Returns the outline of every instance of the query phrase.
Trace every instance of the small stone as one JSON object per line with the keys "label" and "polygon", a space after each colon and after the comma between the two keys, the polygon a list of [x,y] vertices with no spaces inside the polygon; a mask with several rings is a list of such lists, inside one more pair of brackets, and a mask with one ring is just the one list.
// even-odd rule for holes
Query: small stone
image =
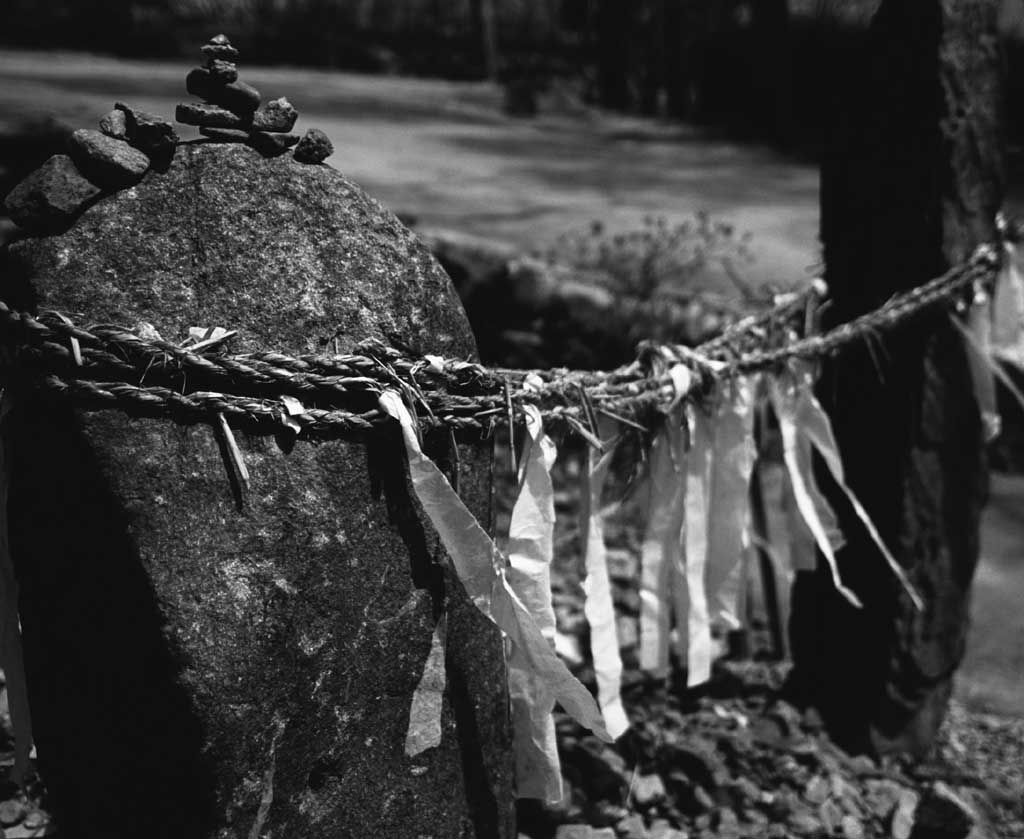
{"label": "small stone", "polygon": [[240,116],[249,118],[259,106],[261,100],[259,92],[253,87],[241,81],[223,84],[213,77],[209,69],[203,68],[195,68],[186,75],[186,90],[212,104],[219,105]]}
{"label": "small stone", "polygon": [[591,829],[588,825],[582,824],[572,824],[570,825],[560,825],[555,832],[555,839],[591,839],[592,835]]}
{"label": "small stone", "polygon": [[248,141],[251,146],[266,157],[274,157],[280,155],[299,142],[299,137],[296,135],[276,133],[271,133],[260,131],[254,131],[249,136]]}
{"label": "small stone", "polygon": [[331,141],[323,131],[315,128],[307,130],[295,148],[294,158],[301,163],[318,164],[327,159],[334,151]]}
{"label": "small stone", "polygon": [[919,799],[918,794],[910,790],[903,790],[900,795],[892,814],[890,825],[890,836],[894,839],[909,839],[914,829],[914,818]]}
{"label": "small stone", "polygon": [[822,829],[821,822],[810,813],[806,811],[799,810],[790,814],[787,819],[787,823],[792,830],[798,833],[812,836]]}
{"label": "small stone", "polygon": [[112,138],[122,140],[127,138],[127,130],[125,114],[123,110],[116,109],[103,116],[99,122],[99,127],[102,133]]}
{"label": "small stone", "polygon": [[40,810],[33,810],[23,819],[22,826],[28,830],[37,830],[46,825],[49,821],[49,816],[44,812]]}
{"label": "small stone", "polygon": [[660,776],[656,774],[646,774],[637,777],[632,790],[633,799],[638,806],[643,809],[659,802],[665,798],[666,792],[664,784]]}
{"label": "small stone", "polygon": [[254,114],[252,124],[254,129],[270,132],[290,132],[298,117],[298,113],[285,96],[269,102]]}
{"label": "small stone", "polygon": [[96,185],[108,189],[119,189],[132,185],[140,180],[151,164],[147,156],[127,143],[90,129],[79,129],[72,133],[69,143],[70,156],[81,173]]}
{"label": "small stone", "polygon": [[813,733],[820,731],[824,728],[824,722],[819,711],[814,706],[810,706],[805,709],[802,720],[802,724],[805,730]]}
{"label": "small stone", "polygon": [[808,783],[805,789],[804,796],[807,801],[816,804],[821,804],[830,796],[830,785],[826,778],[820,775],[815,775]]}
{"label": "small stone", "polygon": [[832,801],[828,800],[821,804],[818,810],[818,816],[827,831],[831,834],[837,832],[840,828],[844,815],[841,809]]}
{"label": "small stone", "polygon": [[23,803],[19,801],[11,799],[0,802],[0,825],[7,827],[17,824],[22,821],[25,815],[25,807]]}
{"label": "small stone", "polygon": [[220,59],[212,59],[207,62],[206,69],[209,70],[211,78],[223,84],[228,84],[237,81],[238,75],[237,67],[233,62]]}
{"label": "small stone", "polygon": [[211,128],[203,126],[198,129],[202,135],[216,141],[222,142],[245,143],[249,143],[249,132],[242,130],[231,129]]}
{"label": "small stone", "polygon": [[689,839],[688,834],[686,832],[675,827],[669,822],[663,819],[656,819],[652,823],[649,833],[649,839]]}
{"label": "small stone", "polygon": [[224,34],[218,34],[209,40],[201,49],[202,54],[209,59],[219,59],[233,61],[238,57],[239,53],[230,43],[229,39]]}
{"label": "small stone", "polygon": [[937,782],[922,794],[915,813],[913,835],[935,839],[965,839],[971,831],[978,818],[972,809],[952,788],[942,782]]}
{"label": "small stone", "polygon": [[239,129],[248,128],[251,120],[238,116],[230,111],[215,105],[194,103],[183,103],[176,106],[175,117],[177,121],[189,125],[231,129]]}
{"label": "small stone", "polygon": [[7,213],[16,224],[29,231],[40,232],[57,229],[70,221],[85,204],[100,194],[101,190],[80,174],[70,157],[63,155],[55,155],[11,190],[4,203]]}
{"label": "small stone", "polygon": [[616,839],[616,835],[615,830],[610,827],[605,827],[596,829],[592,828],[588,839]]}
{"label": "small stone", "polygon": [[648,839],[649,835],[642,816],[634,813],[619,821],[615,826],[615,833],[622,839]]}
{"label": "small stone", "polygon": [[851,815],[845,815],[841,822],[841,833],[844,839],[864,839],[865,835],[865,831],[863,825],[860,820]]}
{"label": "small stone", "polygon": [[122,103],[116,103],[115,107],[125,114],[128,142],[133,146],[149,156],[153,162],[164,165],[170,162],[178,142],[178,137],[170,121],[162,117],[143,111],[134,109]]}
{"label": "small stone", "polygon": [[616,824],[629,816],[629,811],[624,807],[609,801],[598,801],[591,808],[588,813],[587,821],[594,827],[609,827]]}

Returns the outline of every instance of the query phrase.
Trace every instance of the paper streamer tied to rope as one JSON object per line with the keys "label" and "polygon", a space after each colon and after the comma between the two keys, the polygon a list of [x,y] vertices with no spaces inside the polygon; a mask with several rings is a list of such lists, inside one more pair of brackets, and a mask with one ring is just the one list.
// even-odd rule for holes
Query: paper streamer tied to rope
{"label": "paper streamer tied to rope", "polygon": [[[540,413],[536,406],[526,405],[523,410],[528,437],[521,461],[524,465],[522,486],[512,511],[509,535],[509,585],[534,617],[542,635],[553,643],[556,627],[551,592],[550,569],[553,553],[553,539],[555,520],[554,495],[550,471],[555,461],[557,452],[554,442],[545,434]],[[564,796],[553,714],[554,698],[547,686],[530,670],[517,647],[509,660],[509,688],[516,757],[517,794],[521,797],[537,798],[550,802],[560,801]]]}
{"label": "paper streamer tied to rope", "polygon": [[[622,669],[614,608],[607,566],[601,514],[601,496],[614,451],[614,446],[607,446],[605,453],[592,447],[588,451],[588,465],[586,470],[581,508],[581,529],[585,552],[584,613],[590,628],[590,643],[598,689],[598,700],[608,731],[614,739],[620,736],[630,727],[620,696]],[[603,415],[598,421],[597,432],[602,442],[607,444],[617,430],[617,422]]]}
{"label": "paper streamer tied to rope", "polygon": [[399,422],[406,450],[413,490],[423,510],[440,538],[467,593],[480,610],[489,616],[511,641],[515,664],[535,676],[570,716],[602,738],[611,740],[594,698],[556,656],[533,616],[506,581],[503,557],[486,532],[457,495],[441,471],[422,451],[415,430],[414,421],[402,399],[395,391],[387,390],[378,398],[381,409]]}

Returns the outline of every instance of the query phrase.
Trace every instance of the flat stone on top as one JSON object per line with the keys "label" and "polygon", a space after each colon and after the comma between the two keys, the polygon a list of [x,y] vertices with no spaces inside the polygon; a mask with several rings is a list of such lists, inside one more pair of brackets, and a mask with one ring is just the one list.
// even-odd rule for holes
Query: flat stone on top
{"label": "flat stone on top", "polygon": [[219,105],[240,116],[249,117],[259,106],[261,98],[259,92],[251,86],[241,81],[224,84],[214,78],[207,68],[195,68],[186,75],[186,87],[188,92],[203,99],[212,104]]}
{"label": "flat stone on top", "polygon": [[190,125],[230,129],[243,129],[249,126],[251,120],[239,116],[228,110],[215,105],[200,103],[184,103],[176,105],[175,118],[178,122]]}
{"label": "flat stone on top", "polygon": [[69,141],[69,153],[79,171],[94,184],[104,189],[117,189],[129,186],[141,179],[150,166],[150,160],[145,154],[123,141],[115,139],[95,130],[80,129],[73,132]]}

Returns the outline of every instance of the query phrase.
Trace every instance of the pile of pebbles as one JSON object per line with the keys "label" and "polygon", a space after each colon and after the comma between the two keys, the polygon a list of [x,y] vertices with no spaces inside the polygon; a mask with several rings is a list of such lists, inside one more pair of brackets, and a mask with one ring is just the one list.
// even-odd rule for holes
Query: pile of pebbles
{"label": "pile of pebbles", "polygon": [[28,232],[48,232],[65,226],[82,210],[101,196],[134,185],[151,169],[166,171],[172,161],[179,139],[170,121],[118,102],[114,109],[100,120],[98,129],[78,129],[69,137],[67,153],[54,155],[13,189],[3,203],[12,220]]}
{"label": "pile of pebbles", "polygon": [[186,90],[204,101],[200,103],[182,103],[176,107],[176,118],[178,122],[198,127],[201,135],[215,141],[245,143],[267,157],[278,156],[294,146],[294,158],[301,163],[320,164],[333,153],[333,146],[325,134],[317,129],[309,129],[301,139],[291,132],[299,114],[285,97],[272,100],[261,108],[261,95],[257,89],[239,79],[236,61],[239,53],[224,34],[213,36],[201,49],[206,61],[205,66],[193,69],[186,77]]}
{"label": "pile of pebbles", "polygon": [[[119,102],[99,122],[99,129],[79,129],[70,136],[67,153],[54,155],[10,191],[3,206],[13,222],[29,233],[40,234],[64,230],[82,211],[101,197],[137,184],[150,169],[161,173],[169,168],[180,141],[171,121]],[[244,143],[267,157],[275,157],[293,148],[293,159],[304,164],[322,164],[333,152],[333,146],[325,133],[312,127],[302,138],[290,133],[299,115],[284,96],[260,107],[261,95],[254,87],[238,80],[237,52],[225,35],[217,35],[201,48],[206,65],[192,70],[186,77],[186,89],[204,102],[179,104],[176,110],[176,121],[197,127],[207,141]]]}

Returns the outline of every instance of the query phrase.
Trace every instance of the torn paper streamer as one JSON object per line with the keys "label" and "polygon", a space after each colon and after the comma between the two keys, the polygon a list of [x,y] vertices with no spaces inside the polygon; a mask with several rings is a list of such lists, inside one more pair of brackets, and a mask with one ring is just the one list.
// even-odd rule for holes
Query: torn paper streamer
{"label": "torn paper streamer", "polygon": [[[620,692],[622,670],[615,615],[607,567],[601,512],[601,495],[615,449],[609,445],[604,453],[592,447],[588,451],[588,465],[584,473],[584,483],[581,508],[581,529],[585,552],[584,613],[590,628],[591,651],[598,688],[598,701],[608,730],[613,738],[618,738],[630,727],[622,703]],[[601,440],[606,443],[613,438],[617,425],[611,418],[600,417],[597,430]]]}
{"label": "torn paper streamer", "polygon": [[714,441],[714,418],[708,411],[692,407],[689,412],[691,445],[686,462],[686,476],[683,550],[677,561],[673,585],[681,657],[687,662],[688,687],[702,684],[710,678],[712,658],[712,645],[710,619],[705,580],[705,573],[708,550],[708,518],[710,507],[712,456]]}
{"label": "torn paper streamer", "polygon": [[525,666],[540,678],[557,702],[579,723],[604,739],[611,739],[594,698],[557,657],[526,607],[508,584],[504,572],[504,562],[496,546],[455,492],[435,464],[422,453],[408,409],[395,391],[387,390],[379,398],[380,408],[400,422],[414,491],[421,506],[439,536],[466,591],[480,609],[491,618],[506,635]]}
{"label": "torn paper streamer", "polygon": [[442,737],[442,718],[443,696],[446,682],[445,659],[446,633],[446,616],[442,614],[435,627],[428,656],[424,664],[423,672],[412,699],[405,748],[406,755],[412,757],[440,744]]}
{"label": "torn paper streamer", "polygon": [[[557,453],[555,445],[545,433],[540,413],[535,406],[527,405],[523,408],[528,438],[528,448],[523,457],[524,479],[512,512],[509,535],[509,568],[507,574],[510,586],[532,615],[542,635],[554,644],[556,628],[551,596],[550,567],[553,554],[553,538],[555,519],[553,489],[550,472]],[[537,798],[556,803],[564,797],[553,715],[554,698],[541,680],[529,668],[516,647],[508,663],[509,692],[515,746],[517,794],[521,797]]]}
{"label": "torn paper streamer", "polygon": [[648,506],[648,519],[641,550],[640,613],[640,664],[643,669],[659,675],[666,675],[669,667],[670,591],[673,568],[682,551],[681,538],[684,512],[685,472],[687,434],[683,407],[677,407],[667,416],[659,429],[648,455],[650,500]]}

